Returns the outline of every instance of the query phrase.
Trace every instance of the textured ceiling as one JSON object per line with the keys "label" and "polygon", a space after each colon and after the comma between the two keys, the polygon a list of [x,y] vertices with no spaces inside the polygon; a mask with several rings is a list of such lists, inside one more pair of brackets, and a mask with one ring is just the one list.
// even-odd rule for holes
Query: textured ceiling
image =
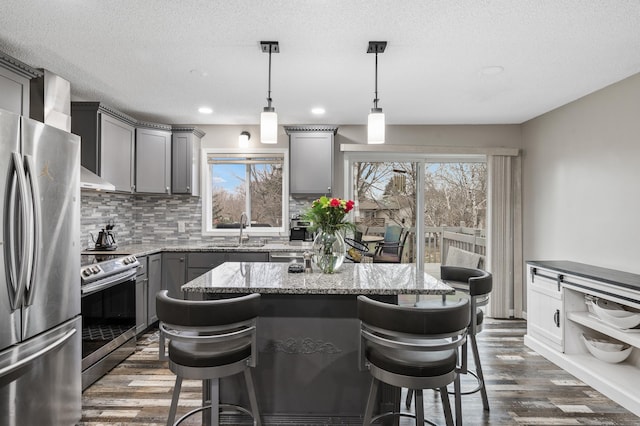
{"label": "textured ceiling", "polygon": [[[368,40],[388,40],[387,51],[379,56],[379,99],[389,124],[472,124],[521,123],[640,71],[640,0],[467,0],[395,0],[231,0],[135,0],[3,0],[0,18],[0,50],[32,66],[47,69],[71,81],[73,100],[99,100],[137,118],[164,123],[213,124],[256,124],[266,103],[268,56],[259,49],[259,40],[278,40],[281,52],[272,56],[272,97],[281,124],[364,124],[374,96],[374,55],[366,54]],[[500,65],[505,71],[494,75],[483,74],[483,68]],[[314,117],[309,110],[317,105],[326,108],[326,114]],[[215,111],[210,116],[197,113],[198,107],[207,105]]]}

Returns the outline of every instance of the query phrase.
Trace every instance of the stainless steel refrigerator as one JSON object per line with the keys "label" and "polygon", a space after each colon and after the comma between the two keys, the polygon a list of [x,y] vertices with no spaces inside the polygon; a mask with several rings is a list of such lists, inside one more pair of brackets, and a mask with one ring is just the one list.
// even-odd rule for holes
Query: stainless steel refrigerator
{"label": "stainless steel refrigerator", "polygon": [[80,191],[79,187],[80,161],[80,137],[33,120],[0,110],[0,200],[3,204],[0,216],[0,251],[3,259],[0,263],[0,425],[73,425],[79,421],[81,413],[81,371],[80,262]]}

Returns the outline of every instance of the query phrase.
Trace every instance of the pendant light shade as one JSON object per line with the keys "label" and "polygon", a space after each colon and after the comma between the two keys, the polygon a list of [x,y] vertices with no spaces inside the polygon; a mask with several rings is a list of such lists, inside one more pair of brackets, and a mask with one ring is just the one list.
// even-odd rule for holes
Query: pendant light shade
{"label": "pendant light shade", "polygon": [[385,141],[385,117],[383,112],[381,108],[372,108],[372,109],[368,116],[368,144],[383,144]]}
{"label": "pendant light shade", "polygon": [[261,138],[261,142],[265,144],[277,144],[277,124],[277,113],[274,111],[265,111],[268,109],[266,108],[261,114],[260,126]]}
{"label": "pendant light shade", "polygon": [[279,43],[276,41],[261,41],[260,43],[262,52],[269,54],[268,92],[267,101],[267,105],[261,114],[260,123],[261,143],[268,144],[277,144],[278,128],[277,114],[272,106],[271,89],[271,53],[279,53]]}
{"label": "pendant light shade", "polygon": [[373,107],[368,116],[368,125],[367,140],[368,144],[383,144],[385,141],[385,117],[382,108],[378,108],[378,90],[377,86],[378,78],[378,53],[382,53],[386,50],[387,41],[370,41],[368,46],[367,53],[375,53],[375,97],[373,101]]}

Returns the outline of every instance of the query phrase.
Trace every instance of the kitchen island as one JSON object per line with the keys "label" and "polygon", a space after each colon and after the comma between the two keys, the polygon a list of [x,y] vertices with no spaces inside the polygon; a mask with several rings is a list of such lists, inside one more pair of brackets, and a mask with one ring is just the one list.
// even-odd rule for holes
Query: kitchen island
{"label": "kitchen island", "polygon": [[[346,264],[335,274],[307,273],[288,273],[287,264],[259,262],[226,262],[184,285],[182,289],[188,299],[207,299],[229,297],[256,292],[262,293],[261,312],[258,324],[258,365],[254,372],[260,410],[265,424],[361,424],[371,379],[368,371],[360,371],[358,354],[359,334],[356,298],[361,294],[390,303],[396,303],[400,294],[426,294],[439,295],[453,293],[453,289],[441,281],[426,274],[418,274],[415,264]],[[226,402],[246,403],[244,386],[239,376],[221,380],[221,399]],[[385,386],[379,396],[378,411],[385,411],[400,404],[400,392]]]}

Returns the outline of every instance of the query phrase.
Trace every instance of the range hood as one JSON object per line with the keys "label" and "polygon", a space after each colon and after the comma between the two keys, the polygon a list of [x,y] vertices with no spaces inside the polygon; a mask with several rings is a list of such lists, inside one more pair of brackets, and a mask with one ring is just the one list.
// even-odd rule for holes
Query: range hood
{"label": "range hood", "polygon": [[115,186],[99,176],[82,166],[81,165],[80,188],[84,189],[88,189],[108,191],[115,191]]}

